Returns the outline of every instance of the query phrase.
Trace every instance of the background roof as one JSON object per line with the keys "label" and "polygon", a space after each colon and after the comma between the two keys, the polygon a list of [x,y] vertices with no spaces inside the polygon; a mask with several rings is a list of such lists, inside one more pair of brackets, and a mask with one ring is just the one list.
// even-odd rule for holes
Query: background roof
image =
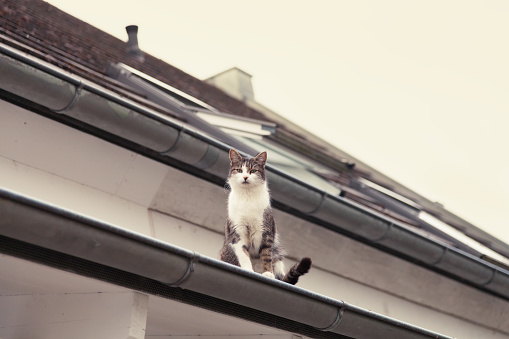
{"label": "background roof", "polygon": [[246,4],[229,1],[214,2],[192,1],[144,2],[140,9],[135,2],[74,2],[51,0],[52,4],[126,41],[125,25],[139,24],[139,40],[142,49],[200,78],[206,78],[236,65],[253,75],[256,99],[404,184],[505,241],[509,243],[509,228],[504,227],[509,217],[509,160],[504,155],[509,136],[505,131],[508,122],[506,94],[509,88],[509,51],[500,41],[506,41],[508,4],[500,1],[474,2],[449,1],[445,3],[421,4],[398,1],[362,3],[342,1],[324,1],[310,7],[289,2]]}

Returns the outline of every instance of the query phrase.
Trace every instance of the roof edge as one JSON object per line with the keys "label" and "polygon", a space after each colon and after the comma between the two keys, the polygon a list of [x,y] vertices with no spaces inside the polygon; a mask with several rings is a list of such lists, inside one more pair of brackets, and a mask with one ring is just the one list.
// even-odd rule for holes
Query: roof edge
{"label": "roof edge", "polygon": [[[53,118],[64,123],[74,120],[86,125],[90,133],[107,140],[122,140],[127,148],[132,147],[135,151],[164,163],[183,169],[212,182],[224,184],[224,176],[229,167],[228,151],[230,146],[196,131],[190,130],[169,118],[107,91],[92,83],[86,83],[79,78],[52,67],[0,44],[0,70],[4,81],[0,82],[0,88],[12,95],[46,108],[55,114]],[[290,213],[336,232],[341,233],[405,259],[491,294],[509,300],[509,272],[462,251],[435,240],[424,237],[391,218],[367,209],[360,205],[339,196],[334,196],[289,175],[272,166],[266,165],[275,206],[284,209]]]}
{"label": "roof edge", "polygon": [[[5,190],[0,190],[0,212],[3,216],[0,220],[0,231],[3,236],[97,263],[161,282],[168,286],[182,288],[288,319],[320,330],[348,336],[366,338],[385,334],[402,338],[451,338],[446,336],[430,331],[333,299],[240,268],[121,228],[116,227],[58,207]],[[271,304],[257,297],[261,294],[270,294]]]}

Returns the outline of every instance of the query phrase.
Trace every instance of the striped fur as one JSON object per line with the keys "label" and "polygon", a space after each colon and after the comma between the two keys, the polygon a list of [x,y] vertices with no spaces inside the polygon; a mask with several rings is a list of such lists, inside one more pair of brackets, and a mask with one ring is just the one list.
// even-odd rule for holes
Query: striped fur
{"label": "striped fur", "polygon": [[245,159],[233,149],[230,152],[230,172],[228,178],[228,183],[231,189],[228,199],[228,216],[225,229],[225,237],[223,247],[220,252],[220,259],[226,262],[243,268],[250,271],[255,271],[269,277],[284,281],[291,284],[295,284],[300,276],[308,272],[312,261],[308,258],[304,258],[286,273],[284,266],[284,251],[280,242],[270,203],[270,196],[265,176],[265,165],[267,156],[265,151],[250,159]]}

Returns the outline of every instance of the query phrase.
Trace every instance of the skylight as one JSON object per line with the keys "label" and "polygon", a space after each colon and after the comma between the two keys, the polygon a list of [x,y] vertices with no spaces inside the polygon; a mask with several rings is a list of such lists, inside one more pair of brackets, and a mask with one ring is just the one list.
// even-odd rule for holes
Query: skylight
{"label": "skylight", "polygon": [[420,210],[420,206],[418,204],[411,200],[386,188],[363,178],[359,178],[359,181],[363,184],[382,193],[407,205]]}
{"label": "skylight", "polygon": [[180,90],[169,85],[150,76],[122,63],[118,63],[117,65],[125,69],[131,73],[144,80],[149,82],[153,85],[166,92],[173,96],[177,96],[178,99],[183,102],[187,102],[209,110],[214,112],[218,112],[218,110],[202,101]]}
{"label": "skylight", "polygon": [[444,232],[458,240],[466,245],[479,252],[505,265],[509,265],[509,259],[488,248],[480,243],[471,238],[447,224],[428,213],[421,211],[418,215],[420,219]]}
{"label": "skylight", "polygon": [[249,137],[257,139],[274,133],[276,128],[275,124],[257,120],[244,118],[222,113],[221,114],[212,112],[198,111],[196,113],[200,118],[213,125],[222,129],[227,133],[242,136]]}
{"label": "skylight", "polygon": [[289,149],[267,138],[253,138],[239,137],[240,140],[254,149],[258,151],[269,151],[268,162],[280,170],[308,184],[335,196],[340,194],[341,190],[313,172],[317,170],[323,172],[333,174],[329,169],[316,163]]}

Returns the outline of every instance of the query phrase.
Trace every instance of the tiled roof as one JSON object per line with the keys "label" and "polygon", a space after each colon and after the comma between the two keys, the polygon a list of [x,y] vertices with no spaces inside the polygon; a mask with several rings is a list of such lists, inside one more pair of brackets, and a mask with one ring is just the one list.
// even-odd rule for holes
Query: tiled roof
{"label": "tiled roof", "polygon": [[[249,107],[226,94],[221,90],[198,79],[163,61],[148,54],[145,55],[145,61],[141,62],[126,53],[126,43],[93,26],[74,17],[43,1],[25,0],[4,0],[0,6],[0,25],[2,29],[0,33],[13,32],[23,38],[44,57],[46,61],[57,64],[63,68],[76,73],[87,78],[92,78],[105,72],[108,62],[121,62],[185,92],[224,112],[261,120],[268,120],[263,114]],[[77,68],[73,61],[92,70],[88,74]],[[54,55],[61,55],[57,60]]]}

